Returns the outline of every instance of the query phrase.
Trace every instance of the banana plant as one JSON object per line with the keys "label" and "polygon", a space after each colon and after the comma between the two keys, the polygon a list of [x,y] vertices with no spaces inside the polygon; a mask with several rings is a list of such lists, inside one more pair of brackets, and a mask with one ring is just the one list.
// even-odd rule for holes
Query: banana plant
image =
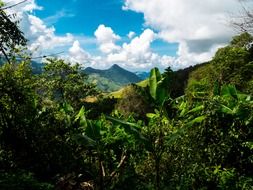
{"label": "banana plant", "polygon": [[235,86],[231,85],[226,85],[221,87],[220,103],[220,112],[224,114],[231,115],[232,115],[246,122],[245,124],[250,123],[250,122],[253,118],[252,113],[252,109],[247,108],[250,106],[253,107],[253,101],[251,96],[241,93],[236,90]]}
{"label": "banana plant", "polygon": [[168,86],[166,78],[162,76],[158,68],[153,68],[150,73],[149,80],[149,92],[154,101],[160,106],[162,106],[167,99],[168,99],[169,95],[168,90]]}
{"label": "banana plant", "polygon": [[[126,121],[122,121],[118,119],[108,116],[104,117],[103,115],[100,119],[94,120],[90,120],[86,118],[86,112],[83,106],[76,116],[75,121],[84,130],[81,134],[74,135],[73,138],[76,143],[84,148],[89,154],[87,155],[96,160],[96,167],[99,171],[98,170],[99,178],[97,183],[98,185],[97,189],[105,189],[109,188],[111,181],[116,177],[123,165],[125,165],[130,155],[129,155],[134,146],[131,144],[139,143],[147,146],[147,141],[145,137],[141,134],[139,126]],[[108,159],[111,160],[112,164],[108,164]],[[113,164],[115,167],[111,168]],[[115,160],[111,159],[115,157]],[[107,157],[111,157],[110,159]]]}

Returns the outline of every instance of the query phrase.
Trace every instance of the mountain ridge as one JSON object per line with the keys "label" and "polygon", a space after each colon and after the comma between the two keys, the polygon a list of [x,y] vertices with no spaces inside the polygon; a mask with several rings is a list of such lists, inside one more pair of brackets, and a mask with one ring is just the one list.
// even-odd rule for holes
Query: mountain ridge
{"label": "mountain ridge", "polygon": [[126,85],[132,83],[136,83],[141,81],[141,78],[136,75],[136,74],[125,69],[116,64],[115,64],[110,67],[110,68],[103,70],[97,69],[91,68],[93,67],[88,67],[82,71],[86,74],[89,75],[91,75],[96,74],[100,76],[108,79],[112,81],[121,85]]}

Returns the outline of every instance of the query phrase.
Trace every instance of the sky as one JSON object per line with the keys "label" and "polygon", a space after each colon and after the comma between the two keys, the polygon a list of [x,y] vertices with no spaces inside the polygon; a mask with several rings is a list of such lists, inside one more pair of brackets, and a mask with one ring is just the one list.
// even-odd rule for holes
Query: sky
{"label": "sky", "polygon": [[[29,41],[28,48],[34,56],[57,54],[61,58],[72,63],[78,63],[85,67],[92,67],[100,69],[105,69],[114,64],[118,64],[123,67],[132,71],[147,71],[154,67],[162,69],[169,67],[175,70],[207,61],[213,57],[218,48],[225,46],[237,32],[230,24],[231,19],[237,15],[242,11],[242,7],[238,0],[137,0],[27,0],[26,2],[7,10],[10,13],[16,13],[17,17],[20,21],[20,27]],[[4,0],[7,6],[20,2],[22,0]],[[243,5],[247,7],[252,7],[252,3],[246,1]]]}

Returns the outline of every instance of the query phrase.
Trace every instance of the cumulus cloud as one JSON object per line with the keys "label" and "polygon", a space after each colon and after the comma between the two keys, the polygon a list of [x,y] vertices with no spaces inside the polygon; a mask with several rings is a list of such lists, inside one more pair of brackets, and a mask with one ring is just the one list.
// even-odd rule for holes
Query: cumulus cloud
{"label": "cumulus cloud", "polygon": [[206,61],[211,58],[215,49],[228,42],[235,33],[231,27],[229,27],[229,15],[238,12],[240,9],[240,4],[238,4],[238,0],[207,0],[203,1],[199,0],[158,0],[154,1],[150,0],[126,0],[123,9],[126,10],[130,10],[144,14],[145,24],[159,32],[159,37],[169,43],[179,43],[178,56],[177,62],[184,65],[185,63],[192,64],[202,61]]}
{"label": "cumulus cloud", "polygon": [[[207,0],[203,1],[199,0],[125,0],[123,8],[126,11],[134,11],[139,13],[143,13],[145,22],[144,25],[145,29],[138,37],[135,32],[129,31],[123,39],[113,31],[111,27],[100,24],[94,33],[94,38],[88,39],[70,34],[66,34],[61,36],[57,35],[54,27],[49,27],[48,24],[56,22],[61,16],[74,16],[70,13],[65,11],[61,11],[50,17],[43,20],[33,15],[32,12],[37,9],[41,10],[43,8],[36,4],[35,0],[29,0],[7,11],[17,14],[17,19],[21,20],[20,25],[29,41],[29,48],[32,52],[36,51],[39,55],[49,52],[57,52],[62,48],[67,49],[67,54],[61,56],[72,62],[78,62],[85,66],[92,66],[98,68],[105,68],[116,63],[133,70],[144,70],[149,69],[155,66],[162,68],[171,67],[175,69],[186,67],[190,65],[207,61],[212,57],[217,49],[225,45],[235,33],[229,26],[229,15],[236,13],[241,9],[237,0]],[[152,51],[151,45],[157,39],[162,40],[168,43],[175,43],[179,44],[176,56],[161,55]],[[97,43],[100,52],[100,56],[91,55],[81,46],[88,41],[93,44]],[[8,5],[15,4],[20,0],[4,0]]]}
{"label": "cumulus cloud", "polygon": [[122,48],[120,48],[120,51],[116,53],[112,53],[108,55],[108,61],[111,62],[127,62],[131,65],[132,63],[132,65],[138,62],[140,64],[147,63],[147,60],[152,57],[152,54],[150,50],[150,46],[155,37],[155,35],[153,31],[149,29],[147,29],[138,37],[133,38],[129,44],[125,43],[122,46]]}
{"label": "cumulus cloud", "polygon": [[136,35],[135,32],[131,31],[127,34],[127,36],[130,40],[131,39]]}
{"label": "cumulus cloud", "polygon": [[55,35],[55,28],[53,27],[47,27],[42,20],[37,17],[32,15],[28,15],[28,29],[26,29],[26,36],[33,39],[30,44],[29,48],[31,51],[42,50],[51,50],[57,47],[62,47],[68,45],[70,45],[73,41],[74,37],[70,34],[68,33],[64,36],[59,36]]}
{"label": "cumulus cloud", "polygon": [[99,25],[97,29],[94,34],[97,40],[100,50],[104,53],[110,53],[116,50],[119,50],[120,47],[115,44],[116,41],[120,39],[120,36],[116,35],[110,27],[106,27],[105,25]]}
{"label": "cumulus cloud", "polygon": [[108,66],[108,64],[105,60],[104,62],[104,58],[100,56],[96,56],[92,55],[89,53],[83,48],[82,48],[80,43],[79,40],[75,40],[70,48],[69,47],[68,53],[67,55],[61,56],[61,58],[66,60],[73,64],[75,64],[77,63],[81,65],[81,67],[89,67],[100,68],[107,68]]}
{"label": "cumulus cloud", "polygon": [[150,29],[145,29],[141,35],[134,38],[128,43],[123,43],[123,44],[119,51],[115,53],[111,53],[107,55],[107,62],[112,63],[121,63],[122,66],[135,70],[142,69],[140,70],[149,69],[155,66],[159,66],[160,67],[165,68],[172,65],[174,60],[174,58],[169,56],[161,56],[151,51],[151,43],[156,39],[157,35]]}
{"label": "cumulus cloud", "polygon": [[[25,2],[13,7],[13,8],[7,10],[9,14],[14,13],[17,15],[16,19],[20,20],[20,27],[22,31],[24,31],[25,36],[28,40],[28,49],[34,53],[35,54],[40,54],[44,52],[47,52],[56,48],[61,47],[68,45],[71,45],[74,39],[74,38],[71,34],[67,34],[63,36],[59,36],[55,34],[55,28],[53,27],[48,27],[44,22],[44,21],[37,17],[31,14],[34,10],[38,9],[41,10],[42,8],[35,3],[35,0],[29,0]],[[4,2],[7,6],[16,4],[20,2],[19,0],[4,0]]]}
{"label": "cumulus cloud", "polygon": [[157,34],[152,31],[151,29],[147,29],[142,32],[142,34],[131,39],[128,43],[126,42],[120,45],[115,45],[115,41],[122,38],[114,32],[112,28],[101,25],[97,29],[94,34],[98,43],[99,49],[103,52],[103,56],[96,56],[92,55],[82,48],[79,40],[75,40],[71,46],[68,51],[68,55],[67,55],[61,57],[73,63],[78,63],[85,67],[91,66],[95,68],[103,69],[107,68],[116,63],[126,68],[133,70],[146,70],[151,68],[157,66],[164,68],[172,65],[175,61],[174,57],[166,56],[161,56],[157,54],[152,52],[151,43],[157,38]]}
{"label": "cumulus cloud", "polygon": [[77,41],[74,41],[72,47],[70,47],[69,52],[69,57],[71,62],[81,63],[82,64],[89,63],[89,61],[91,58],[91,57],[84,49],[80,47],[80,45],[79,41],[75,40]]}

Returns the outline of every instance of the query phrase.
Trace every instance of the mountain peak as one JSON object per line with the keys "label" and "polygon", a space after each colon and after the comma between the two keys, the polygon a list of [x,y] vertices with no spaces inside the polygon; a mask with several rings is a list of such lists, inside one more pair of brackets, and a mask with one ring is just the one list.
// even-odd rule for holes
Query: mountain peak
{"label": "mountain peak", "polygon": [[116,64],[114,64],[108,69],[104,70],[92,69],[87,68],[83,71],[87,74],[98,74],[102,77],[109,79],[112,81],[116,82],[118,84],[122,84],[127,85],[125,84],[135,83],[141,81],[141,80],[136,74],[124,69],[125,68],[123,68]]}
{"label": "mountain peak", "polygon": [[120,69],[118,68],[122,69],[119,65],[115,64],[111,66],[111,69]]}

